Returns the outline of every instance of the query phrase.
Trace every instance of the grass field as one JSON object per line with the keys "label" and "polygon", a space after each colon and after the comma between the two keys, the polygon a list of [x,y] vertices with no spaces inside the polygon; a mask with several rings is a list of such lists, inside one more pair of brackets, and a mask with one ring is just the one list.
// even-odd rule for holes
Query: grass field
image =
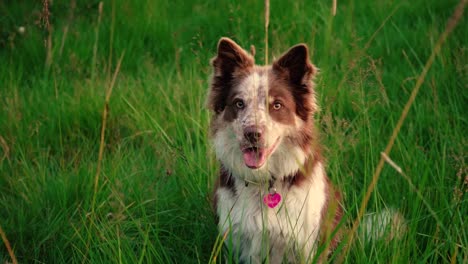
{"label": "grass field", "polygon": [[[0,246],[0,264],[13,262],[10,253],[21,263],[195,263],[222,262],[211,258],[217,251],[217,232],[210,200],[218,166],[209,144],[207,132],[209,114],[204,106],[211,70],[209,59],[213,56],[220,36],[229,36],[245,47],[255,44],[257,64],[265,63],[264,1],[122,1],[104,1],[100,12],[99,1],[62,1],[44,7],[42,1],[0,1],[0,226],[3,234]],[[292,45],[303,42],[309,45],[313,62],[322,70],[316,83],[321,110],[317,117],[328,165],[329,178],[343,191],[345,210],[344,226],[351,227],[384,150],[423,69],[458,2],[450,0],[378,1],[338,1],[336,17],[331,14],[332,1],[271,1],[268,50],[270,62]],[[367,206],[367,212],[379,212],[392,207],[406,218],[407,230],[400,239],[365,242],[357,237],[343,260],[347,263],[468,263],[467,189],[468,185],[467,147],[468,79],[467,18],[465,14],[443,44],[410,109],[389,156],[402,169],[402,174],[390,165],[385,165]],[[100,143],[107,93],[108,99],[104,135],[105,146]],[[344,251],[341,247],[332,259]]]}

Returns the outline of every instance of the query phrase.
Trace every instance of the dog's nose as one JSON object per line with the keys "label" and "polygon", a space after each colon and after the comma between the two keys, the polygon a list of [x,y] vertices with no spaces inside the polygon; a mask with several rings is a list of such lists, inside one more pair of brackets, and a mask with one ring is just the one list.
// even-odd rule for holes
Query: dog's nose
{"label": "dog's nose", "polygon": [[262,129],[260,127],[256,126],[249,126],[251,127],[246,127],[244,130],[244,137],[251,143],[257,143],[261,140],[263,133]]}

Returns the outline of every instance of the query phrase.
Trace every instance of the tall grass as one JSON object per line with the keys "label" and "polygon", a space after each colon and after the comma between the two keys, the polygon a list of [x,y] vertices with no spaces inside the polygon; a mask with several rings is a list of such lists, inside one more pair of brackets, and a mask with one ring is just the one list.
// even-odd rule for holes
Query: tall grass
{"label": "tall grass", "polygon": [[[12,262],[7,244],[20,263],[110,263],[207,263],[217,247],[217,230],[210,201],[218,167],[208,141],[208,114],[204,107],[210,72],[209,59],[214,55],[216,42],[222,36],[232,37],[245,47],[256,45],[258,65],[264,63],[269,54],[269,62],[295,43],[304,42],[311,48],[313,61],[321,70],[316,82],[321,110],[316,119],[326,151],[328,176],[343,192],[347,226],[358,216],[359,207],[384,149],[417,80],[458,1],[357,1],[337,2],[335,17],[331,12],[333,2],[294,1],[270,1],[268,51],[264,47],[264,3],[260,1],[103,1],[101,14],[98,1],[87,3],[72,0],[49,3],[48,28],[41,22],[45,15],[41,1],[0,3],[0,227],[4,234],[0,248],[0,263]],[[344,257],[345,263],[467,263],[467,239],[465,217],[467,211],[466,118],[467,107],[466,28],[459,25],[449,36],[435,59],[396,139],[390,156],[409,179],[404,178],[392,166],[384,166],[367,205],[367,211],[379,212],[392,207],[403,214],[407,222],[407,230],[400,240],[384,240],[367,243],[358,236]],[[125,51],[114,85],[110,86],[120,58]],[[105,124],[101,113],[108,105]],[[107,87],[113,87],[112,93],[106,98]],[[345,250],[340,247],[335,257]],[[466,15],[459,23],[466,24]]]}

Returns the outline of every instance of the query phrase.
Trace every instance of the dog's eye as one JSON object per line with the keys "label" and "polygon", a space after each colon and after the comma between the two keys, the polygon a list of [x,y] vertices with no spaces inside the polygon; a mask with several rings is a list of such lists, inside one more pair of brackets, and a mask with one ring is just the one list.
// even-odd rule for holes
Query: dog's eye
{"label": "dog's eye", "polygon": [[245,106],[243,101],[241,100],[236,100],[235,104],[238,109],[243,109],[244,107]]}
{"label": "dog's eye", "polygon": [[273,107],[274,110],[278,110],[282,108],[282,104],[279,102],[274,102]]}

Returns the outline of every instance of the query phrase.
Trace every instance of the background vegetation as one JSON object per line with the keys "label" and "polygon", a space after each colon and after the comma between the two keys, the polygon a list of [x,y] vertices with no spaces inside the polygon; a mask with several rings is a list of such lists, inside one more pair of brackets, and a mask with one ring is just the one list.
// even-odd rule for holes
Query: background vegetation
{"label": "background vegetation", "polygon": [[[211,69],[209,63],[220,36],[229,36],[245,47],[256,45],[258,65],[264,63],[264,1],[162,1],[103,1],[101,10],[99,1],[61,0],[45,5],[43,1],[0,1],[0,225],[5,235],[0,246],[0,264],[12,261],[7,249],[8,241],[18,261],[26,263],[207,263],[215,250],[217,234],[210,198],[218,167],[207,138],[208,114],[204,105]],[[332,1],[276,1],[271,1],[269,36],[269,62],[292,45],[302,42],[309,44],[313,61],[321,70],[316,87],[322,109],[317,118],[326,152],[329,177],[343,192],[347,226],[355,217],[382,152],[423,67],[456,7],[457,1],[418,0],[410,1],[339,1],[336,16],[331,15]],[[390,157],[411,180],[406,179],[390,166],[385,167],[368,205],[368,211],[377,212],[391,207],[402,213],[407,222],[407,230],[402,239],[365,242],[358,237],[345,258],[346,263],[467,263],[467,157],[467,33],[466,14],[447,40],[431,68],[396,141]],[[99,156],[106,93],[109,95],[103,150]]]}

